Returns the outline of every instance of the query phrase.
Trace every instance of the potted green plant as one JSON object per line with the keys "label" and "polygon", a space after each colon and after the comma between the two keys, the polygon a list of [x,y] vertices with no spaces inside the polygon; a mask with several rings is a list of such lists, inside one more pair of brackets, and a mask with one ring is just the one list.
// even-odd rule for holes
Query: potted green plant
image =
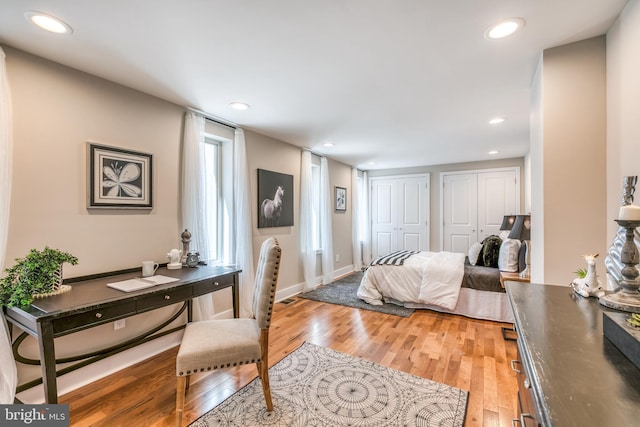
{"label": "potted green plant", "polygon": [[6,306],[29,306],[36,296],[60,292],[62,284],[62,266],[65,262],[76,266],[78,261],[76,257],[67,252],[46,247],[41,251],[32,248],[25,258],[15,259],[16,263],[11,267],[5,270],[5,276],[0,279],[0,301]]}

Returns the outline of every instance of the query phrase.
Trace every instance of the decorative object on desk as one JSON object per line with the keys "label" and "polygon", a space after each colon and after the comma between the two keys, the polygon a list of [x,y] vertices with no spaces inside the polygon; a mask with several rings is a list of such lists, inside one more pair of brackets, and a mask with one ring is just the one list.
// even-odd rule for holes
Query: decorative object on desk
{"label": "decorative object on desk", "polygon": [[625,229],[625,233],[626,239],[622,248],[621,255],[621,260],[625,267],[620,271],[623,278],[619,283],[620,287],[617,292],[606,294],[600,298],[600,304],[616,309],[629,312],[640,312],[640,294],[639,290],[640,284],[638,280],[639,273],[637,267],[639,260],[639,252],[634,240],[635,229],[640,225],[640,219],[636,220],[621,220],[619,219],[615,221]]}
{"label": "decorative object on desk", "polygon": [[189,229],[185,229],[183,233],[181,233],[182,249],[182,256],[181,261],[183,265],[186,265],[186,260],[189,253],[189,248],[192,235],[188,230]]}
{"label": "decorative object on desk", "polygon": [[575,293],[585,298],[593,296],[596,297],[601,297],[604,293],[604,288],[603,288],[596,271],[596,263],[595,259],[600,255],[596,253],[597,254],[583,255],[588,267],[584,275],[573,280],[570,285]]}
{"label": "decorative object on desk", "polygon": [[191,268],[193,268],[197,266],[200,261],[200,256],[199,252],[195,251],[191,252],[189,252],[186,257],[186,265]]}
{"label": "decorative object on desk", "polygon": [[259,217],[258,228],[289,226],[293,226],[293,175],[289,175],[266,170],[258,169],[258,207]]}
{"label": "decorative object on desk", "polygon": [[[608,287],[613,290],[617,290],[622,279],[621,271],[624,267],[620,258],[623,245],[626,239],[626,230],[622,227],[618,227],[617,233],[605,259],[606,275]],[[637,183],[638,176],[624,176],[621,203],[621,207],[632,205],[634,198],[635,187]],[[635,244],[640,246],[640,232],[635,229],[634,236]]]}
{"label": "decorative object on desk", "polygon": [[265,411],[260,380],[256,378],[189,426],[196,427],[230,425],[251,427],[258,426],[421,426],[429,427],[438,426],[462,427],[464,423],[469,394],[464,390],[387,367],[367,360],[306,342],[269,369],[271,392],[273,396],[274,410],[270,412]]}
{"label": "decorative object on desk", "polygon": [[171,249],[167,255],[168,260],[169,258],[169,262],[167,265],[167,269],[178,269],[182,268],[182,264],[181,259],[182,251],[178,249]]}
{"label": "decorative object on desk", "polygon": [[346,211],[346,188],[342,187],[335,187],[335,210],[338,211]]}
{"label": "decorative object on desk", "polygon": [[107,208],[152,209],[152,155],[145,153],[91,143],[87,143],[88,151],[88,208]]}
{"label": "decorative object on desk", "polygon": [[153,261],[143,261],[142,264],[142,277],[146,277],[153,276],[158,268],[159,264]]}
{"label": "decorative object on desk", "polygon": [[629,204],[631,205],[622,206],[619,211],[619,218],[617,219],[628,221],[640,221],[640,207],[635,205]]}
{"label": "decorative object on desk", "polygon": [[632,313],[627,317],[626,321],[632,326],[636,328],[640,328],[640,314],[638,313]]}
{"label": "decorative object on desk", "polygon": [[514,224],[508,237],[511,239],[517,239],[521,241],[523,246],[525,246],[525,268],[520,273],[521,278],[530,278],[530,240],[531,220],[531,216],[527,214],[528,215],[517,215]]}
{"label": "decorative object on desk", "polygon": [[15,260],[16,264],[5,270],[6,275],[0,281],[0,301],[4,304],[10,306],[29,306],[34,298],[49,296],[69,291],[71,286],[62,284],[62,267],[65,262],[76,266],[78,259],[70,253],[46,247],[41,251],[32,248],[26,257]]}

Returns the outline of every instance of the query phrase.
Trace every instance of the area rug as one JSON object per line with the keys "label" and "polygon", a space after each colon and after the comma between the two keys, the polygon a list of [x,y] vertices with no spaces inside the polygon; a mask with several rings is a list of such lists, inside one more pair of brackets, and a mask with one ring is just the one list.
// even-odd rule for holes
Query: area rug
{"label": "area rug", "polygon": [[333,350],[309,343],[305,343],[269,369],[270,383],[274,409],[271,413],[267,412],[261,383],[258,377],[193,423],[191,427],[230,426],[323,426],[426,426],[463,426],[467,407],[468,392],[426,379],[415,376]]}
{"label": "area rug", "polygon": [[357,290],[363,276],[363,272],[354,272],[354,273],[330,284],[321,286],[312,291],[301,293],[298,297],[324,302],[352,307],[405,317],[410,316],[415,310],[410,308],[406,308],[395,304],[388,303],[378,306],[369,304],[357,297]]}

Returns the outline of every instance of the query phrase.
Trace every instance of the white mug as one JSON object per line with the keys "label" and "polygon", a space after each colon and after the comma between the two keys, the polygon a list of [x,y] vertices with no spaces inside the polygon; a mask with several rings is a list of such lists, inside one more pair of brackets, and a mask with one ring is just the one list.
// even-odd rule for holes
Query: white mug
{"label": "white mug", "polygon": [[142,264],[142,276],[144,277],[153,276],[159,266],[159,264],[154,262],[155,261],[143,261]]}

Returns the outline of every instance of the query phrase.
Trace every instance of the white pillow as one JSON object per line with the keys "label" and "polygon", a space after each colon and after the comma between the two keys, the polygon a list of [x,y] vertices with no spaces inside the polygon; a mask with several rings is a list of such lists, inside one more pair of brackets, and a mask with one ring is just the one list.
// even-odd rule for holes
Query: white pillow
{"label": "white pillow", "polygon": [[518,272],[519,253],[521,244],[520,240],[506,238],[500,247],[499,254],[498,265],[499,271],[512,272]]}
{"label": "white pillow", "polygon": [[468,253],[468,256],[470,264],[475,266],[482,251],[483,246],[481,242],[476,242],[470,246]]}

